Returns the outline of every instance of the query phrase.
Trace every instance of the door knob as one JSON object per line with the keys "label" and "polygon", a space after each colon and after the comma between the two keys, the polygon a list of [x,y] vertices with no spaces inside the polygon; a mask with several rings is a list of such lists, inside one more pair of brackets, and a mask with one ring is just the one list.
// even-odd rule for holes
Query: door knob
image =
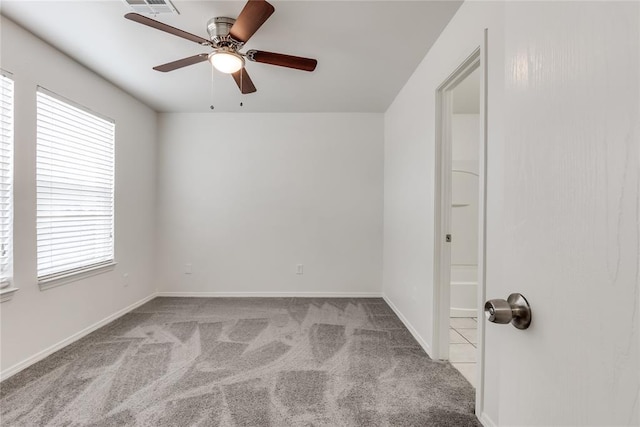
{"label": "door knob", "polygon": [[509,296],[507,300],[499,299],[488,300],[485,304],[484,309],[486,318],[491,322],[501,324],[512,323],[517,329],[527,329],[530,325],[532,316],[530,307],[524,296],[518,293],[514,293]]}

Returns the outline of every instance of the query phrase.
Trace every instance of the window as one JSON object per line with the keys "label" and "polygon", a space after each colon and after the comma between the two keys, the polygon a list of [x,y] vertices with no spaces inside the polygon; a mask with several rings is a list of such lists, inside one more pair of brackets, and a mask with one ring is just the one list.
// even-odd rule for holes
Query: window
{"label": "window", "polygon": [[115,128],[114,121],[100,117],[84,108],[71,103],[42,88],[38,88],[37,99],[37,256],[39,284],[44,284],[82,272],[90,271],[114,264],[114,148]]}
{"label": "window", "polygon": [[13,141],[14,85],[13,80],[4,74],[0,74],[0,289],[11,286],[12,274],[12,191],[13,167]]}

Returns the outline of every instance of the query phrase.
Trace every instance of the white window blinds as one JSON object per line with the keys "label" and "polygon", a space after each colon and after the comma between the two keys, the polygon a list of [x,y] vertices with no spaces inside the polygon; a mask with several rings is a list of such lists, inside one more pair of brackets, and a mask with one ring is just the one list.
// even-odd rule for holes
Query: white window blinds
{"label": "white window blinds", "polygon": [[38,278],[42,281],[111,263],[114,258],[114,148],[115,126],[112,121],[99,117],[83,108],[69,103],[42,88],[38,88],[37,101],[37,248]]}
{"label": "white window blinds", "polygon": [[10,285],[12,277],[12,199],[13,155],[13,129],[14,99],[13,80],[4,75],[0,75],[0,288],[4,288]]}

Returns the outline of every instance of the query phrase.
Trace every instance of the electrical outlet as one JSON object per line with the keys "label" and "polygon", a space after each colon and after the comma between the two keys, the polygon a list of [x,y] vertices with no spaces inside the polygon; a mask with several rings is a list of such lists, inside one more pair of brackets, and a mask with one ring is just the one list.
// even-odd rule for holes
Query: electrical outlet
{"label": "electrical outlet", "polygon": [[124,273],[123,276],[123,285],[125,288],[129,286],[129,273]]}
{"label": "electrical outlet", "polygon": [[298,275],[303,275],[304,273],[304,265],[302,264],[297,264],[296,273]]}
{"label": "electrical outlet", "polygon": [[192,264],[190,263],[186,264],[185,265],[185,274],[192,274]]}

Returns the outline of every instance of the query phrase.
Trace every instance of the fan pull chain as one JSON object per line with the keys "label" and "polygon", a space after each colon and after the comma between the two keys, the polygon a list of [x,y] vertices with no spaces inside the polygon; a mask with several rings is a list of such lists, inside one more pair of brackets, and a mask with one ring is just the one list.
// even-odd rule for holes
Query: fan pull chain
{"label": "fan pull chain", "polygon": [[209,67],[211,68],[211,79],[210,92],[210,96],[212,104],[210,105],[210,109],[213,110],[215,108],[213,104],[214,96],[214,71],[213,67]]}
{"label": "fan pull chain", "polygon": [[[243,78],[244,70],[245,69],[241,68],[240,73],[240,88],[241,96],[244,94],[243,89]],[[241,108],[243,106],[243,102],[241,100],[240,105]]]}

